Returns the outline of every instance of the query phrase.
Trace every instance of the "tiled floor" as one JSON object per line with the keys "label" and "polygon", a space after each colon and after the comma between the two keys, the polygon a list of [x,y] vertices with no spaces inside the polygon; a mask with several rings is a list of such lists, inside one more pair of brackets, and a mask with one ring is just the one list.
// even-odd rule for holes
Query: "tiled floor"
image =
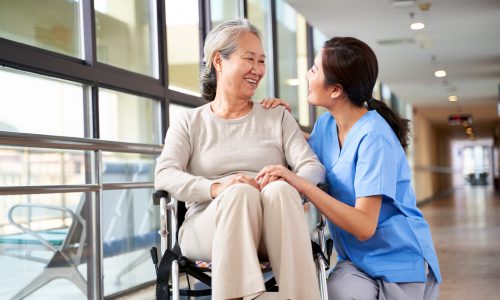
{"label": "tiled floor", "polygon": [[464,299],[500,299],[500,196],[494,193],[491,188],[479,187],[468,187],[470,188],[457,189],[452,196],[436,200],[422,207],[422,212],[430,224],[436,249],[438,253],[443,281],[440,288],[441,300]]}

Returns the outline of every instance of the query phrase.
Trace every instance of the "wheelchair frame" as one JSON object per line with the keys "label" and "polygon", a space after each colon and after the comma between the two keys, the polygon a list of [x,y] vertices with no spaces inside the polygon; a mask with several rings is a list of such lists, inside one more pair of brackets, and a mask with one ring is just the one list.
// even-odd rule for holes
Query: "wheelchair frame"
{"label": "wheelchair frame", "polygon": [[[155,205],[160,205],[160,213],[161,223],[160,227],[161,243],[161,262],[159,267],[158,262],[158,256],[156,247],[151,248],[151,256],[156,269],[157,276],[156,297],[157,300],[170,299],[170,294],[173,300],[179,300],[181,296],[197,297],[211,295],[211,289],[199,290],[192,290],[189,288],[185,290],[180,289],[179,276],[182,273],[186,273],[211,287],[211,277],[202,270],[196,266],[195,262],[188,258],[181,255],[177,242],[178,224],[182,222],[184,215],[180,216],[178,213],[179,207],[179,201],[171,197],[166,191],[158,190],[153,193],[153,201]],[[313,242],[313,253],[320,290],[321,300],[327,300],[328,297],[326,279],[327,281],[326,272],[330,266],[330,258],[334,242],[330,239],[325,242],[324,228],[326,224],[326,218],[320,213],[320,219],[316,227],[318,238],[318,243]],[[273,292],[278,290],[276,284],[274,277],[265,282],[266,291]],[[164,263],[170,263],[171,260],[171,265],[167,266],[168,274],[159,269]],[[168,279],[165,283],[165,276],[170,277],[171,284]],[[326,189],[320,183],[319,188]],[[304,203],[308,201],[307,198]]]}

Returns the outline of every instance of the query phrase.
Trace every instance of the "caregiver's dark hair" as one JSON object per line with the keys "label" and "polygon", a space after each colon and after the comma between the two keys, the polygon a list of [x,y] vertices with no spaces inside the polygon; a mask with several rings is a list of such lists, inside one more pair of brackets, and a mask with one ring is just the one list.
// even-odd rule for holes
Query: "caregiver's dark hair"
{"label": "caregiver's dark hair", "polygon": [[365,43],[353,37],[335,37],[325,42],[323,47],[322,58],[322,65],[325,77],[325,86],[339,84],[348,96],[348,98],[355,106],[360,107],[366,104],[370,110],[376,110],[388,123],[395,133],[404,149],[408,147],[409,134],[410,130],[409,125],[409,120],[402,118],[388,107],[384,102],[372,98],[373,90],[378,74],[378,64],[376,56],[372,49]]}

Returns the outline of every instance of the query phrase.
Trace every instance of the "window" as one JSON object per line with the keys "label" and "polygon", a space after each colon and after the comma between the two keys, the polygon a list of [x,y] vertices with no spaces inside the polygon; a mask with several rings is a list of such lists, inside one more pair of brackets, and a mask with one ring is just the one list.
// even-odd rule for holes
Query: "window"
{"label": "window", "polygon": [[273,53],[270,14],[270,0],[247,0],[247,16],[250,22],[260,30],[262,35],[262,41],[266,57],[266,76],[260,81],[259,86],[253,97],[254,100],[259,101],[268,97],[274,96],[273,81],[273,63],[272,59]]}
{"label": "window", "polygon": [[[41,283],[55,273],[55,267],[45,267],[55,253],[54,249],[59,249],[63,255],[59,255],[59,263],[71,262],[76,265],[73,281],[67,280],[55,280],[45,285],[33,295],[51,299],[86,299],[84,293],[73,283],[81,277],[81,289],[86,289],[87,262],[86,253],[80,246],[88,242],[85,232],[88,221],[82,213],[83,205],[85,198],[84,193],[59,193],[53,194],[12,195],[0,196],[0,225],[1,255],[0,259],[2,266],[0,273],[2,279],[1,292],[6,299],[16,298],[16,294],[23,291],[32,280],[39,278]],[[37,238],[26,239],[30,230],[36,232],[49,243],[50,247],[37,243]],[[22,227],[25,232],[13,226],[7,216],[16,224]],[[65,237],[69,237],[67,247],[63,247]]]}
{"label": "window", "polygon": [[305,77],[307,70],[307,52],[306,23],[305,19],[301,16],[290,6],[282,0],[276,2],[277,10],[278,63],[279,97],[290,103],[292,107],[292,111],[299,124],[306,127],[310,125],[309,116],[309,109],[306,98],[307,94],[307,84],[305,81]]}
{"label": "window", "polygon": [[[313,42],[314,53],[313,60],[315,57],[320,51],[324,44],[328,38],[322,32],[315,28],[313,28],[313,38],[312,36]],[[322,114],[327,111],[325,108],[318,106],[315,107],[316,112],[316,116],[318,117]]]}
{"label": "window", "polygon": [[213,28],[225,21],[238,18],[238,17],[242,16],[242,10],[240,6],[241,1],[227,0],[210,0],[211,27]]}
{"label": "window", "polygon": [[2,0],[0,3],[0,37],[55,52],[79,58],[83,57],[81,48],[80,23],[80,1],[53,0],[49,1],[25,0],[21,1],[17,0]]}
{"label": "window", "polygon": [[86,184],[85,176],[84,161],[85,154],[89,151],[77,151],[39,148],[17,147],[12,147],[0,146],[0,186],[29,186],[52,185],[65,185]]}
{"label": "window", "polygon": [[6,68],[0,66],[0,88],[2,95],[0,99],[0,130],[5,131],[77,137],[84,137],[84,93],[83,86],[79,84]]}
{"label": "window", "polygon": [[167,39],[168,63],[168,68],[169,88],[180,91],[185,91],[200,96],[199,89],[200,65],[199,15],[198,0],[186,0],[182,1],[172,0],[166,0],[166,7]]}
{"label": "window", "polygon": [[158,42],[156,10],[156,1],[152,0],[94,0],[96,29],[96,37],[97,57],[98,61],[104,63],[134,72],[157,78],[159,78],[158,51]]}
{"label": "window", "polygon": [[158,130],[159,126],[159,102],[154,100],[125,93],[104,89],[100,89],[99,94],[100,139],[136,143],[159,144]]}
{"label": "window", "polygon": [[[102,228],[103,254],[104,292],[105,296],[154,280],[156,276],[154,269],[151,264],[150,248],[159,244],[160,240],[159,232],[159,207],[153,205],[151,197],[153,189],[115,189],[103,191],[102,208],[103,217],[101,222]],[[115,172],[104,172],[103,177],[112,176],[120,177],[119,181],[129,181],[133,180],[144,181],[149,181],[149,171],[137,164],[128,164],[135,167],[132,172],[121,172],[116,167]],[[128,166],[124,164],[122,168]]]}

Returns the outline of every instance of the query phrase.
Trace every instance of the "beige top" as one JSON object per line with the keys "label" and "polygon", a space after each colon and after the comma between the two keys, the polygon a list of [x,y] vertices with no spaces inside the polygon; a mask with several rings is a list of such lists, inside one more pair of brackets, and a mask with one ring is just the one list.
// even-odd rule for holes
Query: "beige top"
{"label": "beige top", "polygon": [[209,103],[185,112],[176,119],[170,127],[166,135],[164,148],[157,162],[155,173],[155,189],[162,189],[167,191],[178,200],[188,202],[188,215],[205,208],[212,199],[210,192],[211,185],[216,182],[222,182],[231,175],[239,173],[254,177],[263,167],[276,164],[287,165],[298,175],[316,184],[324,181],[325,170],[310,148],[293,116],[281,106],[273,109],[266,109],[255,103],[250,113],[238,119],[221,119],[212,112]]}

